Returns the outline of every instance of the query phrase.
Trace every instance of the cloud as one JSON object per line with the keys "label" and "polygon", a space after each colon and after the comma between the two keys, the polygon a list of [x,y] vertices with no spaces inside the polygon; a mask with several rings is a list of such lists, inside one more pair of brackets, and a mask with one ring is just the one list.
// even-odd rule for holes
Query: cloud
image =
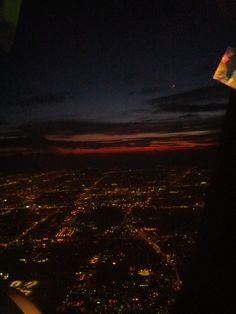
{"label": "cloud", "polygon": [[31,133],[38,133],[46,135],[55,134],[59,135],[70,136],[78,134],[92,134],[96,133],[105,134],[116,134],[120,135],[125,134],[134,134],[142,132],[145,130],[148,132],[156,131],[157,127],[157,123],[143,123],[139,122],[121,123],[102,122],[88,121],[64,120],[57,120],[55,121],[49,121],[38,123],[34,123],[23,125],[19,128],[22,132]]}
{"label": "cloud", "polygon": [[148,102],[153,108],[153,113],[166,112],[170,113],[171,112],[175,113],[178,112],[188,113],[197,112],[213,112],[225,109],[225,105],[229,96],[229,90],[225,86],[219,85],[215,85],[213,86],[201,88],[186,92],[163,97],[153,98],[149,99]]}
{"label": "cloud", "polygon": [[[130,92],[129,94],[132,95],[150,95],[155,94],[159,92],[163,93],[169,91],[169,90],[173,90],[173,87],[171,83],[159,83],[159,84],[147,86],[142,88],[141,90],[135,92],[135,91]],[[155,81],[157,80],[156,78]]]}
{"label": "cloud", "polygon": [[73,150],[77,152],[77,150],[101,150],[105,149],[110,150],[118,150],[119,148],[136,149],[148,148],[153,149],[158,148],[162,149],[167,148],[179,148],[199,146],[203,145],[208,146],[216,143],[219,136],[219,131],[222,124],[222,117],[210,117],[203,119],[196,115],[192,115],[191,118],[185,117],[156,122],[151,121],[132,123],[118,123],[87,121],[65,120],[38,122],[21,125],[17,129],[0,134],[0,152],[8,150],[13,151],[13,149],[32,152],[43,152],[45,153],[57,151],[61,149],[67,151]]}
{"label": "cloud", "polygon": [[155,133],[165,134],[184,131],[197,131],[219,129],[222,125],[223,116],[216,116],[200,117],[197,115],[191,115],[191,119],[189,116],[183,115],[183,117],[173,118],[155,122],[151,121],[137,122],[117,122],[113,123],[109,122],[84,121],[76,120],[51,120],[43,122],[34,122],[22,125],[17,128],[18,132],[23,135],[28,136],[28,135],[36,137],[46,137],[51,135],[59,137],[70,138],[74,136],[81,136],[88,135],[94,136],[94,134],[98,134],[106,136],[116,136],[120,137],[128,135],[148,134]]}
{"label": "cloud", "polygon": [[39,147],[45,148],[47,147],[48,149],[51,145],[51,143],[46,139],[42,136],[38,135],[37,137],[35,134],[31,134],[25,135],[18,133],[18,134],[5,136],[1,136],[0,139],[0,146],[1,148],[6,147],[20,147],[37,148],[41,148]]}
{"label": "cloud", "polygon": [[199,118],[199,115],[196,113],[186,113],[188,114],[184,114],[180,116],[180,119],[195,119]]}
{"label": "cloud", "polygon": [[183,103],[179,104],[173,103],[169,102],[171,103],[166,102],[168,103],[162,103],[158,105],[158,108],[155,108],[153,112],[153,113],[162,112],[171,113],[171,112],[175,113],[178,112],[183,113],[188,112],[186,113],[195,112],[208,112],[221,111],[225,109],[225,103],[216,103],[196,104],[188,104]]}
{"label": "cloud", "polygon": [[71,98],[71,95],[67,92],[62,92],[58,93],[44,93],[36,95],[25,96],[18,93],[15,93],[14,97],[11,93],[11,96],[6,96],[5,101],[6,104],[12,106],[17,106],[26,107],[30,106],[47,105],[52,105],[62,103],[67,100]]}

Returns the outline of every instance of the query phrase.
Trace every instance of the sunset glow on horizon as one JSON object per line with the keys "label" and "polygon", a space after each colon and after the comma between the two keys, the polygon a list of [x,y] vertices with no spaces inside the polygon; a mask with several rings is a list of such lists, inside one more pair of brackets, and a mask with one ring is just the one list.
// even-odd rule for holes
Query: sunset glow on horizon
{"label": "sunset glow on horizon", "polygon": [[78,148],[74,149],[68,148],[61,148],[59,147],[55,149],[55,153],[59,154],[60,155],[74,155],[97,154],[113,154],[134,153],[157,152],[180,151],[185,151],[193,149],[200,149],[213,147],[214,145],[213,143],[199,144],[194,143],[190,142],[178,142],[174,143],[161,143],[150,146],[142,147],[137,146],[131,147],[127,147],[123,146],[119,147],[97,148]]}

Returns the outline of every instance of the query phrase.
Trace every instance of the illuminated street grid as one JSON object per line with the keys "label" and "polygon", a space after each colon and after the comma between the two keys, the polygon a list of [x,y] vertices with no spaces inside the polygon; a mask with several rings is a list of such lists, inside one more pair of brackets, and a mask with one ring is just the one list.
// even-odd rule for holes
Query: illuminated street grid
{"label": "illuminated street grid", "polygon": [[0,276],[2,284],[18,288],[40,306],[44,313],[127,313],[140,312],[165,314],[174,302],[176,294],[181,288],[181,271],[196,237],[198,225],[205,199],[209,178],[209,170],[200,168],[159,166],[153,169],[91,169],[63,170],[24,174],[2,175],[0,181],[1,198],[0,241],[1,252],[0,263]]}

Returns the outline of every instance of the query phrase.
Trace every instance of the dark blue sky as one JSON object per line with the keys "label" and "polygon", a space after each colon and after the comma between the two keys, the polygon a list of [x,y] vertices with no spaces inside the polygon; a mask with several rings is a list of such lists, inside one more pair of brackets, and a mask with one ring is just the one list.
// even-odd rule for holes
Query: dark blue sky
{"label": "dark blue sky", "polygon": [[83,6],[77,1],[52,1],[43,5],[39,2],[25,1],[19,24],[14,49],[9,57],[2,54],[1,61],[3,70],[1,76],[2,97],[0,110],[2,153],[8,153],[13,151],[26,152],[59,152],[70,153],[120,150],[177,149],[208,146],[216,140],[229,89],[216,85],[212,78],[215,69],[228,45],[232,45],[230,29],[226,19],[213,0],[195,1],[86,1]]}

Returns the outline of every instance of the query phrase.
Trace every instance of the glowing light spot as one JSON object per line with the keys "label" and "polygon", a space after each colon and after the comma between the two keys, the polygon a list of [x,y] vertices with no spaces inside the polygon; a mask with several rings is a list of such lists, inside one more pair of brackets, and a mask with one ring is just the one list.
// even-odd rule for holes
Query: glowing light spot
{"label": "glowing light spot", "polygon": [[151,269],[140,269],[138,272],[139,275],[142,276],[146,277],[152,275],[153,273]]}

